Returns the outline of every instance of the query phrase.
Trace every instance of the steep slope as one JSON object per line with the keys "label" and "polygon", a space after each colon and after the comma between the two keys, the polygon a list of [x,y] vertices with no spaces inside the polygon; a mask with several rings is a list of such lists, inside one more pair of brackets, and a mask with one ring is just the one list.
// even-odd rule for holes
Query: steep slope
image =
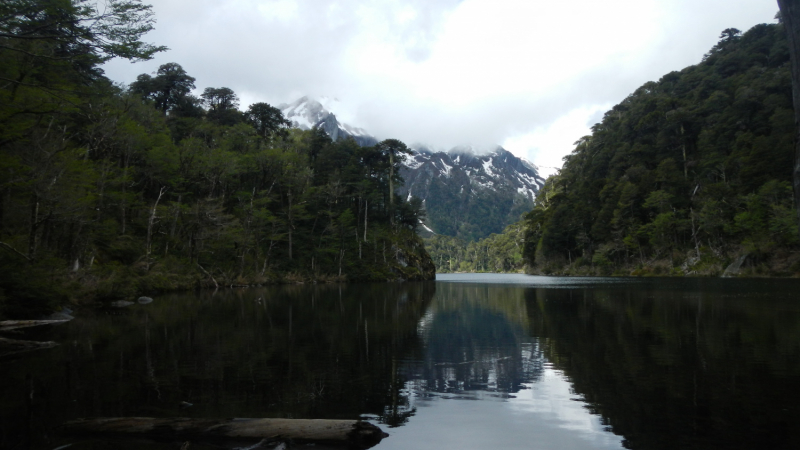
{"label": "steep slope", "polygon": [[549,178],[528,219],[528,234],[525,240],[525,257],[534,270],[547,273],[662,273],[719,274],[737,257],[752,273],[788,275],[800,273],[796,216],[792,207],[791,175],[795,132],[788,50],[782,25],[761,24],[742,35],[737,29],[723,30],[721,38],[699,64],[663,76],[659,81],[646,83],[604,115],[603,121],[592,128],[593,134],[580,139],[558,176]]}
{"label": "steep slope", "polygon": [[488,152],[477,150],[468,146],[456,147],[447,152],[435,152],[418,145],[405,163],[406,167],[400,174],[406,179],[400,195],[418,197],[424,201],[427,214],[425,224],[431,232],[473,240],[485,237],[492,233],[499,233],[508,225],[518,220],[521,215],[533,207],[535,197],[544,182],[535,165],[517,157],[499,146]]}

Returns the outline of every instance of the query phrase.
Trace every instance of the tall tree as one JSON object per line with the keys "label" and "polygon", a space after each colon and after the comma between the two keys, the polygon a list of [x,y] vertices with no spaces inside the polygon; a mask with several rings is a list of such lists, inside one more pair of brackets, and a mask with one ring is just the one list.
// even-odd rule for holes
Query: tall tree
{"label": "tall tree", "polygon": [[205,89],[201,96],[208,109],[207,117],[212,121],[221,125],[232,125],[240,121],[242,115],[238,110],[239,100],[234,91],[227,87],[217,88],[210,87]]}
{"label": "tall tree", "polygon": [[155,53],[166,50],[165,46],[156,46],[142,42],[141,36],[152,30],[155,21],[150,5],[143,5],[140,0],[108,0],[102,3],[85,0],[7,0],[0,4],[0,38],[3,42],[2,49],[21,53],[46,61],[68,60],[74,63],[80,58],[91,56],[94,62],[104,62],[115,57],[138,61],[151,59]]}
{"label": "tall tree", "polygon": [[136,81],[130,85],[131,91],[143,97],[154,101],[156,107],[165,114],[179,107],[185,102],[191,91],[195,86],[194,84],[195,78],[188,75],[184,69],[178,64],[173,62],[164,64],[159,67],[155,77],[146,74],[142,74],[138,76]]}
{"label": "tall tree", "polygon": [[794,198],[799,223],[800,221],[800,0],[778,0],[780,15],[786,34],[789,46],[789,51],[792,68],[791,74],[795,122],[797,128],[797,132],[795,140],[795,160],[793,174]]}
{"label": "tall tree", "polygon": [[395,177],[399,177],[399,166],[404,160],[406,155],[412,153],[404,143],[396,139],[387,139],[377,144],[377,148],[389,159],[389,173],[388,180],[389,190],[388,188],[390,221],[394,225],[394,181],[401,181]]}
{"label": "tall tree", "polygon": [[283,115],[279,109],[263,102],[251,104],[245,114],[245,120],[256,129],[257,132],[262,138],[267,139],[277,135],[287,137],[286,129],[292,124]]}

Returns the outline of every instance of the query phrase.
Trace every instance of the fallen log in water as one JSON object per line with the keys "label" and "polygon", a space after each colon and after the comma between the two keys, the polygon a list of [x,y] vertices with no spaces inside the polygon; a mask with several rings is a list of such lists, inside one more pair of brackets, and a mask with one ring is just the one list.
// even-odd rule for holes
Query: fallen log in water
{"label": "fallen log in water", "polygon": [[60,428],[65,434],[78,435],[94,435],[112,437],[143,437],[159,439],[194,440],[211,440],[223,438],[242,439],[250,439],[291,440],[298,443],[313,443],[339,445],[362,449],[366,449],[378,444],[387,435],[380,428],[365,422],[350,420],[267,419],[263,418],[213,419],[167,418],[125,417],[123,418],[99,418],[79,419],[67,422]]}
{"label": "fallen log in water", "polygon": [[50,325],[59,324],[67,322],[72,319],[60,319],[58,320],[16,320],[0,321],[0,331],[7,331],[36,326],[46,325]]}
{"label": "fallen log in water", "polygon": [[6,356],[29,351],[54,347],[58,345],[56,342],[48,341],[44,342],[10,339],[0,337],[0,356]]}

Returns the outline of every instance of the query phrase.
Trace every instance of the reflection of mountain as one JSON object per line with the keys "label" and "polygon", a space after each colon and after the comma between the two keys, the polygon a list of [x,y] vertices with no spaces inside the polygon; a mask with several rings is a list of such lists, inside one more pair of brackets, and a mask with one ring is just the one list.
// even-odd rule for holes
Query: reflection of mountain
{"label": "reflection of mountain", "polygon": [[756,293],[762,300],[741,301],[747,283],[719,285],[713,285],[703,293],[668,292],[660,289],[637,290],[529,290],[527,296],[528,311],[533,334],[547,344],[544,350],[549,360],[569,377],[576,392],[584,397],[593,413],[601,414],[614,433],[624,436],[626,447],[631,449],[720,448],[731,449],[800,448],[800,433],[796,430],[800,419],[800,344],[800,308],[796,303],[796,291],[783,293],[790,301],[777,306],[776,293]]}
{"label": "reflection of mountain", "polygon": [[485,288],[453,283],[438,285],[438,294],[425,317],[420,321],[419,330],[425,345],[425,356],[412,367],[407,368],[406,372],[418,374],[410,384],[419,396],[434,392],[462,396],[506,396],[525,388],[523,384],[537,380],[543,369],[544,359],[537,342],[530,338],[527,331],[525,305],[522,298],[522,289],[515,287],[494,287],[491,294],[486,293]]}

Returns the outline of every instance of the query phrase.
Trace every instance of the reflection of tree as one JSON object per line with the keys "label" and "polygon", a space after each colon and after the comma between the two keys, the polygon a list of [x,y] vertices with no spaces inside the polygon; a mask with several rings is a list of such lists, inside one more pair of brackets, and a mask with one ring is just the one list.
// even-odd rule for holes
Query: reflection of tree
{"label": "reflection of tree", "polygon": [[[32,373],[37,386],[38,411],[43,417],[41,435],[48,434],[50,428],[70,418],[100,416],[138,416],[355,418],[364,413],[380,415],[393,410],[402,417],[402,390],[405,380],[393,361],[418,357],[420,343],[416,328],[434,293],[435,283],[406,283],[402,284],[291,286],[188,296],[165,296],[146,306],[129,306],[127,315],[76,319],[70,326],[71,332],[52,338],[75,343],[60,346],[54,354],[32,357],[8,369],[7,382],[0,390],[0,436],[11,436],[23,417],[24,398],[13,390],[22,383],[26,372]],[[180,409],[182,400],[195,404],[190,409]]]}
{"label": "reflection of tree", "polygon": [[416,412],[416,408],[412,406],[407,393],[403,392],[404,384],[404,379],[398,370],[397,364],[397,360],[393,358],[392,363],[390,390],[390,398],[381,416],[381,422],[391,427],[397,427],[406,423]]}
{"label": "reflection of tree", "polygon": [[747,285],[729,283],[727,287],[712,285],[714,291],[618,290],[530,290],[526,296],[533,335],[544,341],[546,356],[571,379],[575,391],[584,396],[592,412],[600,414],[614,432],[625,437],[625,446],[634,449],[717,448],[800,448],[800,436],[795,428],[800,421],[800,343],[800,322],[796,321],[798,308],[791,292],[783,292],[791,301],[781,305],[777,298],[782,292],[772,285],[768,292],[746,291]]}

